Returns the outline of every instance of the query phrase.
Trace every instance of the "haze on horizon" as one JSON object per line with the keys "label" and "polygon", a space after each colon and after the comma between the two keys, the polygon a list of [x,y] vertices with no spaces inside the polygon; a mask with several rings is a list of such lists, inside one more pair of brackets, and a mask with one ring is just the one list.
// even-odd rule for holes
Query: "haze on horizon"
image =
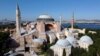
{"label": "haze on horizon", "polygon": [[60,18],[58,17],[62,15],[65,20],[71,19],[73,11],[74,11],[75,15],[75,19],[100,19],[100,0],[0,0],[0,20],[3,19],[7,18],[7,19],[11,20],[15,20],[16,3],[18,2],[21,12],[22,20],[35,20],[39,15],[43,14],[47,14],[51,16],[57,20],[58,19]]}

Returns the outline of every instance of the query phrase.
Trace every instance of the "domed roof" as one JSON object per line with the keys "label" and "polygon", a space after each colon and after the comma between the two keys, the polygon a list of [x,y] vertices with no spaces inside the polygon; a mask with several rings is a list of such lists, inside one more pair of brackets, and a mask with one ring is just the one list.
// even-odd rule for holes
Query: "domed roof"
{"label": "domed roof", "polygon": [[56,45],[63,46],[61,47],[66,47],[71,46],[71,45],[68,40],[64,39],[59,39],[56,43]]}
{"label": "domed roof", "polygon": [[23,28],[21,28],[21,33],[25,33],[27,31]]}
{"label": "domed roof", "polygon": [[71,43],[74,41],[76,41],[76,39],[72,36],[68,36],[66,39]]}
{"label": "domed roof", "polygon": [[77,46],[77,41],[73,36],[69,36],[65,39],[69,41],[69,43],[75,47]]}
{"label": "domed roof", "polygon": [[40,15],[37,19],[37,21],[54,21],[54,20],[51,16],[47,15]]}
{"label": "domed roof", "polygon": [[53,18],[51,16],[47,15],[41,15],[37,18],[46,18],[44,19],[49,18]]}
{"label": "domed roof", "polygon": [[36,23],[35,22],[31,22],[30,24],[31,28],[34,28]]}
{"label": "domed roof", "polygon": [[84,36],[82,36],[79,41],[81,42],[85,42],[89,44],[93,44],[93,42],[91,38],[92,37],[90,37],[86,35]]}

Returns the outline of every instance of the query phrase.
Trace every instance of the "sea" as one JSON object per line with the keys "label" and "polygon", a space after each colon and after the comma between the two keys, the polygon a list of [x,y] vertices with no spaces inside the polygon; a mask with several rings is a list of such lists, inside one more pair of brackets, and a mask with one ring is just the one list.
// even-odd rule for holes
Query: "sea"
{"label": "sea", "polygon": [[[74,25],[78,27],[78,28],[82,28],[91,29],[97,29],[98,30],[99,29],[100,31],[100,23],[75,23]],[[70,26],[70,24],[68,23],[63,23],[62,26],[63,27],[65,28]]]}

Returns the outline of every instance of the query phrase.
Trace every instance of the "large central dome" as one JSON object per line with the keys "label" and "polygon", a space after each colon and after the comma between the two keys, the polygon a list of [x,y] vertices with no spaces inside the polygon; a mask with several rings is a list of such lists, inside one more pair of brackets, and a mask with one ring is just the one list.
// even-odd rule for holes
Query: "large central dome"
{"label": "large central dome", "polygon": [[54,21],[54,20],[51,16],[47,15],[40,15],[37,19],[37,21]]}
{"label": "large central dome", "polygon": [[47,15],[41,15],[37,18],[53,18],[51,16]]}

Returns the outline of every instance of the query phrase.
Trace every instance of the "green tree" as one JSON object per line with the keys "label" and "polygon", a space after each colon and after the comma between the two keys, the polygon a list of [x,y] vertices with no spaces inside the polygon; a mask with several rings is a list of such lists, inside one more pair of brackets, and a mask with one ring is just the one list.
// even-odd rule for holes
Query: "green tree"
{"label": "green tree", "polygon": [[8,32],[4,33],[6,32],[0,32],[0,56],[4,56],[2,55],[10,50],[8,46],[6,45],[9,45],[5,43],[7,43],[7,39],[11,38],[9,37],[9,33]]}

